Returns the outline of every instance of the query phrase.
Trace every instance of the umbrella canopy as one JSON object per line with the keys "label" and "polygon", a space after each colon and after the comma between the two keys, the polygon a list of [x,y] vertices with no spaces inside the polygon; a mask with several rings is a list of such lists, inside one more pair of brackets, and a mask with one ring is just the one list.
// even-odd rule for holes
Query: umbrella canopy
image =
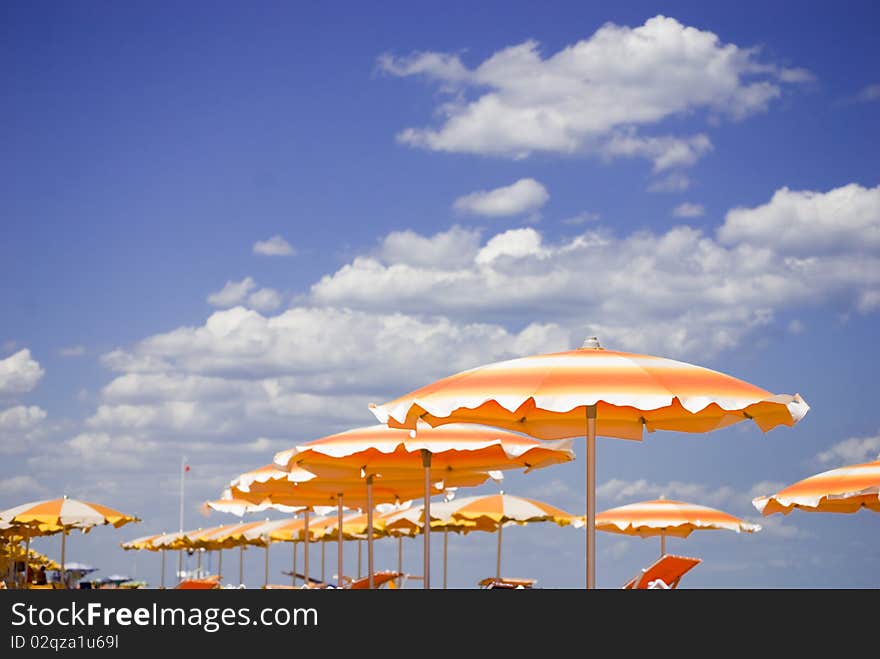
{"label": "umbrella canopy", "polygon": [[585,435],[587,440],[587,588],[595,587],[595,437],[599,435],[634,440],[642,439],[644,429],[700,433],[722,428],[751,418],[764,432],[780,425],[793,426],[810,409],[799,395],[777,395],[726,374],[682,362],[658,357],[602,349],[596,337],[589,337],[579,350],[514,359],[472,369],[440,380],[384,404],[370,406],[376,417],[388,426],[415,429],[420,418],[434,427],[449,423],[475,423],[516,430],[544,440]]}
{"label": "umbrella canopy", "polygon": [[93,527],[99,525],[111,525],[117,528],[129,523],[142,521],[140,519],[99,504],[70,499],[66,496],[59,499],[30,502],[0,512],[0,520],[12,525],[27,526],[28,542],[31,535],[43,535],[58,532],[62,532],[61,564],[60,571],[62,581],[65,581],[65,571],[66,536],[70,528],[77,528],[86,532]]}
{"label": "umbrella canopy", "polygon": [[750,523],[719,510],[695,504],[663,499],[659,499],[626,505],[600,512],[596,517],[596,528],[601,531],[644,537],[653,536],[661,536],[661,555],[665,554],[665,537],[669,535],[684,538],[688,537],[694,530],[729,530],[738,533],[753,533],[761,530],[760,525]]}
{"label": "umbrella canopy", "polygon": [[[370,487],[382,487],[394,482],[409,482],[417,474],[424,474],[423,496],[426,507],[430,507],[431,484],[439,481],[448,486],[477,485],[475,475],[508,469],[522,468],[526,471],[572,460],[574,456],[569,439],[545,444],[516,433],[469,425],[432,428],[426,424],[414,424],[415,432],[378,425],[359,428],[317,439],[277,453],[273,462],[284,470],[304,469],[321,477],[316,484],[325,479],[333,483],[350,478],[352,474],[366,481],[368,526],[372,526],[372,508],[377,501]],[[424,587],[430,588],[429,526],[425,534],[424,554],[425,570]],[[368,531],[368,577],[373,571],[373,534]],[[386,502],[398,502],[412,497],[399,496]],[[340,541],[339,554],[341,558],[342,550]]]}
{"label": "umbrella canopy", "polygon": [[789,514],[795,508],[809,512],[854,513],[864,508],[880,513],[880,460],[872,462],[841,467],[814,475],[787,487],[772,495],[755,498],[752,504],[765,516],[777,513]]}
{"label": "umbrella canopy", "polygon": [[161,537],[164,534],[151,534],[153,535],[142,536],[119,544],[125,551],[136,550],[158,551],[159,548],[152,546],[153,541]]}

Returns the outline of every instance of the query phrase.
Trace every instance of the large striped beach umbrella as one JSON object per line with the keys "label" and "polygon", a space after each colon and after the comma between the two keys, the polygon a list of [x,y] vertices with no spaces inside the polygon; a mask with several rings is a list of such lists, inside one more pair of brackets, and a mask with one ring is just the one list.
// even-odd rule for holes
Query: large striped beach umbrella
{"label": "large striped beach umbrella", "polygon": [[765,516],[777,513],[788,514],[795,508],[809,512],[854,513],[864,508],[876,512],[880,512],[880,460],[872,462],[841,467],[814,475],[787,487],[774,494],[753,499],[753,505]]}
{"label": "large striped beach umbrella", "polygon": [[579,350],[521,358],[487,365],[449,376],[384,404],[370,406],[378,420],[392,427],[415,429],[420,419],[435,427],[449,423],[476,423],[518,431],[541,439],[586,436],[587,541],[586,546],[587,588],[595,588],[595,439],[597,435],[640,441],[644,431],[667,430],[694,433],[708,432],[750,419],[764,432],[780,425],[793,426],[810,408],[799,395],[777,395],[725,374],[671,359],[602,349],[595,337],[589,337]]}
{"label": "large striped beach umbrella", "polygon": [[13,525],[18,525],[28,528],[28,542],[32,534],[41,535],[58,532],[62,532],[61,561],[61,580],[65,582],[65,561],[66,537],[70,529],[77,528],[87,533],[93,526],[104,525],[111,525],[117,528],[129,523],[142,521],[140,519],[99,504],[70,499],[65,495],[63,498],[25,503],[0,512],[0,520]]}
{"label": "large striped beach umbrella", "polygon": [[596,528],[601,531],[644,537],[660,536],[660,556],[666,553],[666,536],[686,538],[695,530],[727,530],[739,533],[751,533],[760,531],[760,525],[750,523],[722,511],[705,506],[660,498],[656,500],[647,501],[630,504],[603,511],[596,516]]}
{"label": "large striped beach umbrella", "polygon": [[[526,471],[573,460],[571,442],[567,440],[543,443],[516,433],[496,429],[454,425],[432,428],[423,424],[417,433],[380,425],[358,428],[305,443],[277,453],[273,462],[283,469],[301,468],[334,482],[355,472],[366,482],[368,524],[371,529],[374,502],[372,487],[400,478],[408,480],[416,474],[424,474],[423,496],[426,512],[429,518],[432,484],[439,480],[449,486],[459,476],[520,468]],[[424,588],[430,588],[430,524],[425,528],[424,557]],[[368,574],[372,589],[373,559],[373,534],[368,532]],[[341,563],[342,546],[340,541],[339,551]]]}

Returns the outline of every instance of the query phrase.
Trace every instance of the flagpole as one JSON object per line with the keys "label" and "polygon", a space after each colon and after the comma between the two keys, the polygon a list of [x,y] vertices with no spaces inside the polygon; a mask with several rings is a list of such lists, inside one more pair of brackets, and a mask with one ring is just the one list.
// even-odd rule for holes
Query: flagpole
{"label": "flagpole", "polygon": [[[179,515],[179,531],[182,537],[184,527],[184,480],[186,461],[186,457],[182,455],[180,470],[180,492]],[[182,548],[179,552],[178,571],[178,581],[182,580],[183,576],[183,555],[184,551]]]}

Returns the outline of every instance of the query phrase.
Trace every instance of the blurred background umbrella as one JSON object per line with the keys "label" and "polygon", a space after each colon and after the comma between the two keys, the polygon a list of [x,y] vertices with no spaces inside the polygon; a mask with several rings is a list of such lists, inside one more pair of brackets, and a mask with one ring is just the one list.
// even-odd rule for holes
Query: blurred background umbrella
{"label": "blurred background umbrella", "polygon": [[841,467],[814,475],[787,487],[774,494],[753,499],[753,505],[765,516],[777,513],[788,514],[795,508],[808,512],[854,513],[864,508],[876,512],[880,512],[880,458],[878,461]]}

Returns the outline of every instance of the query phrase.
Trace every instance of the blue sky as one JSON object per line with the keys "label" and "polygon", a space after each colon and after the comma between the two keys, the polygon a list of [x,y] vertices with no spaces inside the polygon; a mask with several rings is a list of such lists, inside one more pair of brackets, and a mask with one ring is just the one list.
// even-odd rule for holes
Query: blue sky
{"label": "blue sky", "polygon": [[[451,372],[504,358],[572,347],[596,333],[607,347],[665,355],[729,372],[776,393],[802,393],[813,409],[797,427],[762,434],[746,425],[705,436],[654,434],[641,444],[599,440],[599,509],[664,494],[755,518],[750,497],[824,469],[877,457],[880,446],[873,402],[880,281],[880,188],[877,148],[880,89],[873,3],[784,3],[629,3],[620,9],[582,3],[454,3],[426,6],[263,2],[200,5],[6,3],[0,23],[0,67],[5,93],[0,112],[0,209],[4,239],[0,244],[0,507],[66,493],[135,511],[145,522],[119,531],[101,529],[72,541],[70,559],[95,562],[105,575],[136,568],[117,541],[177,527],[177,469],[182,454],[191,462],[186,518],[196,527],[228,521],[196,510],[231,478],[297,442],[374,421],[366,403],[383,401]],[[749,538],[718,532],[670,542],[670,549],[705,558],[687,578],[689,586],[862,586],[878,562],[877,519],[865,512],[855,516],[791,515]],[[583,534],[534,526],[506,534],[505,573],[536,577],[547,587],[579,586],[583,578]],[[528,475],[508,474],[504,490],[545,499],[575,513],[583,508],[582,445],[576,463]],[[656,542],[600,534],[599,585],[616,587],[653,559]],[[493,538],[472,536],[451,541],[457,561],[449,583],[466,588],[493,570]],[[137,574],[158,582],[158,556],[138,556]],[[273,572],[288,567],[288,550],[274,548]],[[251,551],[251,583],[259,583],[261,558]],[[392,551],[380,543],[379,567],[392,567]],[[36,546],[57,554],[57,540],[46,539]]]}

